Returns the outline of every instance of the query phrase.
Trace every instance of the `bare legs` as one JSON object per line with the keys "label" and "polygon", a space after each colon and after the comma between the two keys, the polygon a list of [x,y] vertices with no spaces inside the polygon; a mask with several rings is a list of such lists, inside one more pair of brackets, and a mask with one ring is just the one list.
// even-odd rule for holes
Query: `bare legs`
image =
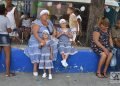
{"label": "bare legs", "polygon": [[[48,69],[48,73],[51,74],[52,74],[51,69]],[[44,68],[43,73],[46,74],[46,69],[45,70]]]}
{"label": "bare legs", "polygon": [[64,53],[62,53],[62,54],[62,58],[64,61],[65,57]]}
{"label": "bare legs", "polygon": [[106,73],[109,66],[110,62],[112,58],[112,53],[109,53],[109,54],[106,61],[105,65],[104,72],[103,72],[105,77],[107,77],[107,74]]}
{"label": "bare legs", "polygon": [[43,72],[46,73],[46,69],[44,68]]}
{"label": "bare legs", "polygon": [[62,58],[63,60],[61,62],[64,67],[67,67],[68,65],[68,63],[66,62],[68,58],[69,55],[67,54],[62,53]]}
{"label": "bare legs", "polygon": [[48,69],[48,73],[51,74],[52,74],[51,69]]}
{"label": "bare legs", "polygon": [[97,76],[101,78],[103,77],[103,75],[101,73],[102,66],[105,64],[105,67],[103,72],[104,74],[104,77],[107,77],[106,74],[108,68],[112,57],[112,53],[109,53],[108,57],[104,52],[100,54],[101,56],[98,66],[97,72]]}
{"label": "bare legs", "polygon": [[97,72],[97,76],[101,78],[103,77],[101,73],[101,69],[103,65],[104,64],[107,57],[105,53],[103,53],[105,52],[101,53],[100,61],[99,62]]}
{"label": "bare legs", "polygon": [[6,61],[5,60],[6,66],[6,75],[9,76],[10,76],[10,59],[11,47],[9,46],[4,46],[3,48],[5,53]]}
{"label": "bare legs", "polygon": [[66,61],[68,59],[68,55],[65,55],[63,52],[62,55],[62,59]]}
{"label": "bare legs", "polygon": [[38,64],[36,63],[34,63],[34,67],[33,71],[36,72],[38,72]]}
{"label": "bare legs", "polygon": [[38,63],[34,63],[33,66],[33,74],[35,77],[38,76]]}

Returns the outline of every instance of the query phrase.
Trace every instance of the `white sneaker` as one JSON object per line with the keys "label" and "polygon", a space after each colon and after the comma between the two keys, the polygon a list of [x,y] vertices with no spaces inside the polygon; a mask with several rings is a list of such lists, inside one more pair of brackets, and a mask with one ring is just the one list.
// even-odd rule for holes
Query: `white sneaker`
{"label": "white sneaker", "polygon": [[47,74],[45,73],[43,73],[42,78],[46,78],[47,76]]}
{"label": "white sneaker", "polygon": [[52,78],[52,74],[49,74],[49,75],[48,79],[51,80]]}
{"label": "white sneaker", "polygon": [[64,67],[67,67],[68,65],[66,61],[64,60],[61,61],[61,62]]}
{"label": "white sneaker", "polygon": [[68,64],[69,63],[65,62],[65,67],[68,67]]}
{"label": "white sneaker", "polygon": [[64,67],[65,61],[66,60],[62,60],[61,62]]}
{"label": "white sneaker", "polygon": [[38,72],[33,72],[33,76],[37,77],[38,76]]}

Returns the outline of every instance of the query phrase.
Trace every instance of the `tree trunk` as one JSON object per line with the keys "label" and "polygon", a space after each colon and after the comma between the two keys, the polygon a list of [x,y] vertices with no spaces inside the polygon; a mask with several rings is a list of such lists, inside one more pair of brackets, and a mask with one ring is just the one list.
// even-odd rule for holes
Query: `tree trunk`
{"label": "tree trunk", "polygon": [[104,16],[104,10],[105,0],[91,0],[91,3],[89,11],[89,17],[87,29],[87,33],[86,42],[87,46],[89,46],[90,40],[90,36],[93,30],[95,25],[97,24],[98,20],[101,16]]}

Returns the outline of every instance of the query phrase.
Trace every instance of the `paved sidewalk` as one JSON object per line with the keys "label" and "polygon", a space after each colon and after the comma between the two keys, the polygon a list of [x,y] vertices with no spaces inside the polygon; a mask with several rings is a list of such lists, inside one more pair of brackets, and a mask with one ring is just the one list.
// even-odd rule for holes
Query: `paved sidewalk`
{"label": "paved sidewalk", "polygon": [[100,79],[96,77],[93,73],[81,73],[77,74],[79,73],[75,74],[77,73],[69,74],[54,74],[53,77],[54,77],[53,80],[43,79],[42,80],[41,75],[38,77],[37,78],[33,77],[31,73],[18,73],[17,76],[8,78],[3,75],[5,74],[0,74],[0,86],[120,86],[120,84],[111,84],[109,80],[110,79]]}

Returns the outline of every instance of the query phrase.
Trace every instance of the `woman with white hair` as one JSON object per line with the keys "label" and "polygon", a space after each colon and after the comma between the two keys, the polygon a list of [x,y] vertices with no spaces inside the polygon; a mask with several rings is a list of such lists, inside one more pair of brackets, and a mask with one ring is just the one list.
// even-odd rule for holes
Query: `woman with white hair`
{"label": "woman with white hair", "polygon": [[40,19],[36,19],[34,22],[33,20],[31,28],[32,33],[28,43],[28,47],[24,50],[26,51],[24,51],[27,56],[30,57],[31,61],[31,64],[32,62],[34,66],[33,67],[33,74],[34,76],[38,76],[38,65],[40,61],[41,55],[41,50],[40,46],[44,46],[46,44],[45,40],[42,39],[42,32],[45,30],[47,30],[51,36],[53,32],[53,24],[49,21],[48,16],[49,18],[49,11],[47,10],[42,10],[40,13]]}

